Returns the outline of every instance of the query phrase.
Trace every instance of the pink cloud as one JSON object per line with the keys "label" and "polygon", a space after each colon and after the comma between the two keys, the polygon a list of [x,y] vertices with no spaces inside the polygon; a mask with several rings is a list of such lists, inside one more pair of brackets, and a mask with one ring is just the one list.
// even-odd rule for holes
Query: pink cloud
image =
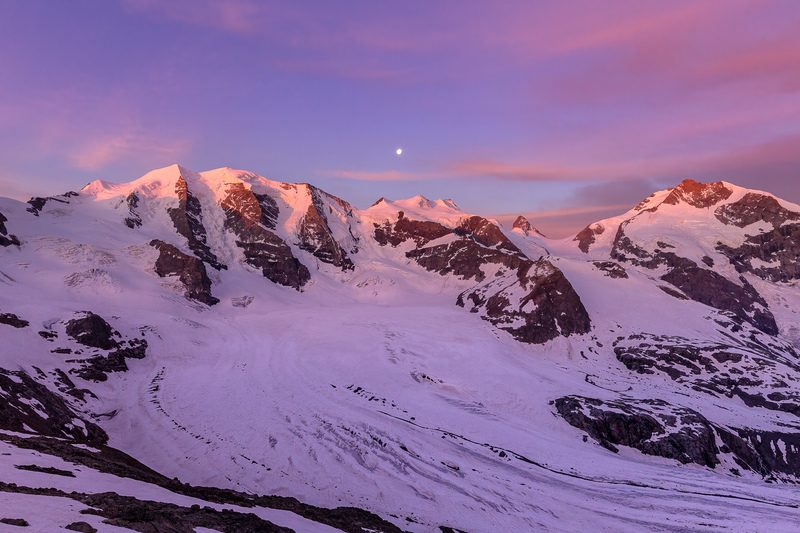
{"label": "pink cloud", "polygon": [[99,171],[113,163],[129,159],[145,157],[165,162],[174,162],[182,160],[188,152],[190,144],[187,140],[171,140],[157,139],[148,134],[140,133],[122,133],[111,137],[105,136],[87,139],[73,149],[75,150],[67,156],[71,163],[77,168],[90,171]]}

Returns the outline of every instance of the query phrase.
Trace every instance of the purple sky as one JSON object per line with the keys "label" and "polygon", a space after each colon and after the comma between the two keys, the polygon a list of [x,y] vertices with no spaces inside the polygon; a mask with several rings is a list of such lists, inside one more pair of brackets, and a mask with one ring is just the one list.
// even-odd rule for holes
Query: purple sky
{"label": "purple sky", "polygon": [[387,1],[126,0],[0,1],[0,195],[22,198],[74,190],[95,179],[128,182],[155,168],[177,163],[197,171],[229,166],[288,182],[308,181],[365,209],[380,196],[396,199],[422,194],[431,198],[450,197],[465,211],[490,216],[525,214],[547,235],[564,236],[593,221],[623,212],[648,195],[688,177],[701,181],[726,180],[747,187],[767,190],[796,203],[800,197],[800,1],[782,1],[483,1],[455,0],[391,2]]}

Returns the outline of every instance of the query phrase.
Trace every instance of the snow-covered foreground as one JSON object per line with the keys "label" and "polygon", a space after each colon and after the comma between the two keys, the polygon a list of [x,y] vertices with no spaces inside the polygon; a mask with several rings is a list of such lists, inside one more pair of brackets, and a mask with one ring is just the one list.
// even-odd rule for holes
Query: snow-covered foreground
{"label": "snow-covered foreground", "polygon": [[[640,531],[707,527],[738,531],[756,531],[765,520],[788,531],[799,519],[796,487],[741,481],[710,469],[645,456],[630,450],[618,456],[590,441],[555,416],[550,401],[563,394],[605,395],[603,390],[585,381],[587,372],[620,386],[616,376],[569,352],[566,345],[532,349],[499,334],[462,310],[432,305],[427,307],[361,306],[308,309],[252,310],[221,325],[197,315],[187,334],[165,336],[159,357],[141,364],[150,368],[121,377],[126,395],[110,405],[122,413],[105,425],[115,445],[164,473],[195,484],[224,486],[252,492],[288,494],[321,506],[354,505],[412,520],[405,527],[413,531],[431,531],[439,524],[473,531]],[[643,387],[630,394],[654,395]],[[657,395],[669,399],[669,390]]]}

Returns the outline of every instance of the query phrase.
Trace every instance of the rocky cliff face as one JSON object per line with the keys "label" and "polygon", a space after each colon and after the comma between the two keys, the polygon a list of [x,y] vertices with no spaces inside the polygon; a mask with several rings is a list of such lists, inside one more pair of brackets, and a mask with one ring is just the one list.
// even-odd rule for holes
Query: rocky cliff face
{"label": "rocky cliff face", "polygon": [[[456,303],[463,308],[469,305],[471,312],[480,314],[483,319],[508,332],[518,340],[527,343],[543,343],[562,335],[584,334],[590,330],[590,319],[579,297],[563,273],[546,260],[531,261],[498,227],[486,219],[478,216],[466,217],[451,229],[437,222],[409,220],[401,210],[395,223],[375,224],[374,237],[379,244],[397,246],[410,239],[416,247],[405,254],[425,269],[444,275],[454,275],[466,280],[475,280],[479,285],[460,294]],[[449,243],[427,246],[431,242],[452,234],[460,238]],[[491,272],[496,279],[487,280]]]}
{"label": "rocky cliff face", "polygon": [[585,334],[591,330],[590,318],[579,296],[562,272],[548,261],[541,259],[535,262],[524,260],[516,271],[516,280],[510,282],[506,279],[492,280],[474,289],[466,291],[459,296],[458,303],[462,306],[471,305],[470,311],[479,314],[487,321],[508,332],[519,341],[529,343],[544,343],[557,337]]}
{"label": "rocky cliff face", "polygon": [[178,276],[186,290],[185,297],[210,305],[216,304],[220,301],[211,295],[211,282],[206,272],[204,263],[195,257],[183,253],[174,246],[158,239],[154,239],[148,243],[159,251],[159,255],[154,266],[156,273],[161,277]]}
{"label": "rocky cliff face", "polygon": [[352,207],[341,199],[328,195],[317,188],[306,184],[311,201],[305,214],[300,222],[298,231],[299,247],[303,250],[309,252],[322,262],[327,263],[346,271],[354,269],[354,264],[342,246],[336,239],[328,222],[325,203],[322,198],[326,197],[335,202],[348,213],[352,214]]}
{"label": "rocky cliff face", "polygon": [[243,252],[246,263],[261,270],[264,277],[276,283],[299,290],[310,278],[309,271],[293,254],[288,244],[272,231],[265,227],[270,225],[274,228],[277,215],[277,207],[274,200],[263,194],[260,199],[249,189],[245,188],[243,184],[234,184],[228,188],[227,195],[220,204],[226,213],[225,228],[236,235],[236,244]]}
{"label": "rocky cliff face", "polygon": [[206,230],[203,224],[202,209],[199,199],[188,189],[186,180],[180,175],[175,186],[175,193],[178,199],[178,207],[169,208],[168,212],[177,233],[184,237],[190,250],[199,258],[217,270],[226,268],[226,266],[220,263],[215,255],[207,244]]}

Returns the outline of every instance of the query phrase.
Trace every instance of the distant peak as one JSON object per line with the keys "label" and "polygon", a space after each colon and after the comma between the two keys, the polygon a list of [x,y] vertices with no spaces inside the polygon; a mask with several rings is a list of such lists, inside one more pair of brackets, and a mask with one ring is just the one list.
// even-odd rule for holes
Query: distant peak
{"label": "distant peak", "polygon": [[378,205],[383,202],[387,202],[386,201],[385,197],[382,197],[379,199],[370,206],[371,207],[377,206]]}
{"label": "distant peak", "polygon": [[434,208],[430,200],[425,197],[421,195],[417,195],[407,200],[407,202],[412,203],[418,207],[423,208]]}
{"label": "distant peak", "polygon": [[534,227],[530,223],[525,216],[519,215],[512,225],[512,231],[522,232],[527,236],[532,234],[544,237],[544,235]]}

